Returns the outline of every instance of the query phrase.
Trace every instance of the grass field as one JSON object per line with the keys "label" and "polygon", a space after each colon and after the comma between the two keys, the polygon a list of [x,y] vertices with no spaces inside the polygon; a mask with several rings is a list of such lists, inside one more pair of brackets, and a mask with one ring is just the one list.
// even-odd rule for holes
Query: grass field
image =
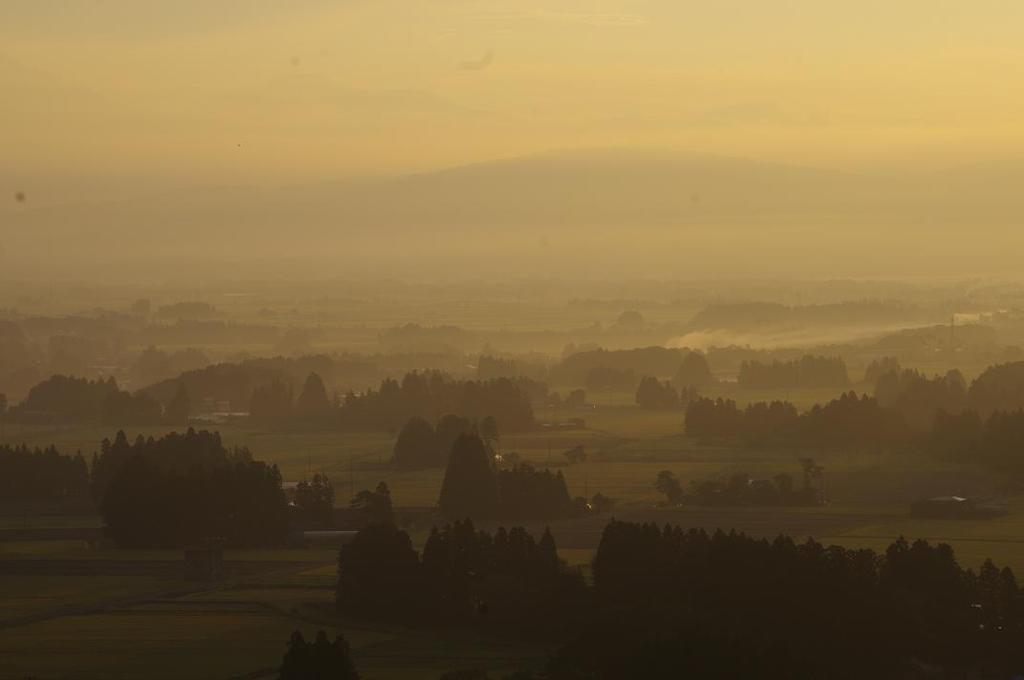
{"label": "grass field", "polygon": [[[545,649],[465,630],[421,630],[340,620],[333,612],[334,551],[300,555],[320,558],[319,564],[238,561],[261,556],[237,551],[226,556],[227,581],[211,585],[183,582],[178,561],[155,561],[155,555],[121,550],[115,569],[105,559],[81,560],[75,551],[51,555],[41,570],[38,562],[0,560],[4,572],[0,581],[0,679],[115,678],[273,678],[291,631],[298,629],[311,639],[320,628],[332,636],[342,632],[353,647],[363,678],[434,678],[451,668],[478,667],[504,672],[543,661]],[[285,556],[295,557],[295,551],[285,551]]]}

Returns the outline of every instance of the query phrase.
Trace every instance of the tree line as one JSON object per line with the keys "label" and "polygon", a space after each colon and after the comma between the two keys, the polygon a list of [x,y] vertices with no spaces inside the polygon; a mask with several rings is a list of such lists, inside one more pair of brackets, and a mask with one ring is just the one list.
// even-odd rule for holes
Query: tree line
{"label": "tree line", "polygon": [[687,434],[706,440],[724,440],[745,446],[763,448],[897,450],[911,448],[923,450],[943,459],[977,463],[1014,476],[1024,476],[1024,408],[1016,404],[1024,400],[1024,392],[1016,392],[1017,380],[1024,380],[1024,374],[1015,363],[988,368],[968,389],[957,372],[929,378],[912,371],[892,371],[880,376],[875,397],[851,392],[801,413],[789,401],[757,402],[740,409],[733,400],[698,398],[688,404],[684,423]]}
{"label": "tree line", "polygon": [[516,461],[504,466],[499,465],[493,450],[487,441],[475,432],[458,435],[452,447],[441,487],[438,504],[441,515],[451,519],[469,517],[479,520],[523,520],[527,519],[548,520],[602,511],[610,507],[611,501],[597,493],[593,501],[580,497],[573,498],[569,493],[562,471],[538,470],[528,463]]}
{"label": "tree line", "polygon": [[523,431],[535,426],[530,400],[518,381],[506,378],[479,381],[454,379],[438,371],[419,372],[413,371],[405,375],[401,381],[388,378],[381,382],[379,389],[360,393],[350,392],[344,396],[329,397],[323,382],[317,374],[310,374],[296,398],[288,384],[276,380],[254,390],[250,404],[250,413],[254,421],[274,425],[303,424],[339,427],[347,429],[397,430],[413,417],[435,422],[446,414],[457,413],[470,420],[479,420],[490,416],[497,417],[509,431]]}
{"label": "tree line", "polygon": [[794,388],[812,388],[845,387],[850,383],[845,361],[840,357],[831,357],[806,355],[797,359],[786,361],[774,361],[769,364],[755,360],[743,361],[740,366],[738,382],[742,387],[783,389]]}
{"label": "tree line", "polygon": [[499,528],[493,533],[478,531],[470,520],[456,522],[432,530],[420,554],[415,551],[408,534],[391,524],[376,524],[361,530],[354,539],[339,551],[336,605],[341,613],[385,621],[436,623],[458,623],[492,621],[520,627],[545,627],[545,622],[537,615],[569,611],[584,589],[582,574],[576,569],[570,569],[559,560],[553,536],[546,530],[538,541],[521,527]]}
{"label": "tree line", "polygon": [[348,394],[339,415],[342,423],[355,427],[377,424],[386,429],[397,429],[409,418],[415,416],[435,420],[446,414],[456,413],[471,420],[481,420],[489,416],[497,418],[508,432],[530,430],[535,423],[530,401],[516,381],[506,378],[477,381],[471,380],[455,380],[438,371],[422,372],[414,371],[405,375],[401,382],[391,379],[384,380],[377,391],[368,391],[360,395]]}
{"label": "tree line", "polygon": [[500,439],[497,419],[492,416],[487,416],[477,424],[466,418],[452,414],[446,414],[437,420],[436,426],[418,416],[412,417],[402,426],[393,449],[392,461],[396,467],[409,469],[435,467],[442,467],[446,465],[454,443],[460,435],[478,432],[484,440],[493,445]]}
{"label": "tree line", "polygon": [[642,378],[636,390],[635,401],[640,408],[651,410],[669,410],[684,407],[692,400],[697,397],[696,389],[692,387],[683,387],[678,389],[669,381],[659,381],[656,377],[649,376]]}
{"label": "tree line", "polygon": [[367,528],[340,551],[337,603],[340,612],[383,621],[492,624],[537,635],[560,645],[541,672],[523,671],[513,677],[555,680],[590,678],[616,680],[639,677],[892,678],[916,677],[926,668],[943,677],[1009,677],[1024,665],[1024,603],[1013,572],[988,560],[976,571],[959,566],[949,545],[898,539],[883,552],[823,545],[810,538],[801,544],[784,535],[770,541],[744,535],[612,520],[604,529],[591,569],[592,583],[559,561],[554,539],[547,530],[538,542],[521,529],[480,532],[468,520],[433,530],[419,556],[406,533],[386,524]]}
{"label": "tree line", "polygon": [[875,370],[874,393],[880,404],[901,413],[913,429],[924,432],[931,429],[938,412],[953,414],[968,410],[977,412],[982,419],[986,419],[996,411],[1011,412],[1024,408],[1024,362],[1012,362],[989,366],[969,384],[958,370],[952,370],[942,375],[927,376],[915,370],[901,368],[898,361],[890,359],[884,363],[886,371]]}
{"label": "tree line", "polygon": [[691,480],[689,491],[685,490],[679,479],[669,469],[659,472],[654,485],[656,490],[665,496],[665,503],[670,506],[689,504],[704,506],[807,506],[818,505],[823,502],[822,485],[823,469],[810,458],[800,458],[803,474],[802,485],[797,486],[792,476],[787,473],[779,473],[767,479],[756,479],[744,472],[733,473],[726,479]]}
{"label": "tree line", "polygon": [[45,450],[0,448],[0,485],[9,486],[13,496],[31,494],[33,498],[52,498],[74,493],[90,496],[102,514],[109,535],[117,545],[127,547],[179,547],[207,540],[217,540],[233,546],[262,546],[282,544],[287,537],[290,513],[278,468],[253,459],[247,448],[225,448],[218,433],[190,430],[184,433],[172,433],[158,439],[138,437],[131,443],[121,430],[112,441],[105,439],[86,470],[84,456],[65,457],[52,447]]}
{"label": "tree line", "polygon": [[976,410],[967,410],[957,414],[940,411],[937,415],[933,428],[924,438],[926,450],[941,459],[978,463],[1017,478],[1024,476],[1024,411],[1020,409],[1010,412],[996,411],[984,419]]}
{"label": "tree line", "polygon": [[350,645],[341,634],[337,635],[333,642],[328,639],[325,631],[319,630],[313,642],[307,642],[301,632],[297,630],[291,634],[278,676],[278,680],[359,680],[360,676],[353,665]]}
{"label": "tree line", "polygon": [[[884,553],[823,546],[812,540],[800,544],[784,536],[769,542],[743,535],[612,521],[606,528],[593,563],[594,592],[601,614],[594,623],[591,641],[597,644],[608,631],[638,626],[657,639],[659,629],[715,631],[725,639],[744,638],[764,662],[774,658],[781,667],[766,666],[767,677],[905,677],[913,662],[939,666],[951,673],[978,670],[1007,672],[1021,668],[1024,610],[1013,572],[986,562],[979,573],[961,568],[949,546],[897,540]],[[615,662],[616,651],[598,644],[582,645],[591,655],[578,657],[580,663],[593,667]]]}
{"label": "tree line", "polygon": [[588,389],[600,389],[609,387],[607,382],[613,378],[628,383],[624,389],[633,389],[636,385],[635,375],[674,376],[687,353],[685,350],[654,346],[641,348],[618,350],[595,349],[575,352],[566,357],[549,371],[550,381],[561,384],[587,385]]}
{"label": "tree line", "polygon": [[751,403],[741,410],[733,400],[699,398],[689,404],[685,418],[686,434],[704,439],[724,439],[755,447],[769,447],[882,449],[904,445],[910,440],[911,434],[899,413],[881,407],[875,398],[850,392],[822,405],[817,405],[800,414],[792,403],[781,401]]}
{"label": "tree line", "polygon": [[[417,417],[435,421],[446,414],[457,413],[468,419],[479,420],[489,416],[499,416],[508,431],[523,431],[535,425],[530,394],[540,391],[546,394],[546,387],[526,379],[456,380],[438,371],[412,371],[400,380],[384,379],[378,390],[368,390],[362,393],[330,394],[321,376],[315,372],[309,372],[297,395],[287,380],[276,377],[250,388],[245,400],[251,421],[265,426],[293,428],[323,427],[348,429],[397,430],[410,418]],[[195,394],[185,379],[132,393],[120,390],[114,378],[92,380],[62,375],[55,375],[33,386],[24,401],[8,411],[10,419],[97,423],[116,427],[164,424],[185,426],[196,413]],[[218,375],[228,369],[223,366],[207,368],[196,375]],[[165,401],[158,400],[153,394],[163,394]],[[243,371],[244,382],[248,384],[249,374]]]}
{"label": "tree line", "polygon": [[23,401],[10,409],[9,418],[19,421],[57,420],[69,422],[88,422],[115,426],[160,424],[164,422],[164,407],[157,401],[143,392],[134,394],[120,390],[114,378],[92,380],[62,375],[54,375],[32,387]]}
{"label": "tree line", "polygon": [[85,457],[79,452],[72,456],[63,455],[53,446],[31,449],[24,445],[17,446],[3,445],[0,449],[0,497],[5,501],[38,501],[49,502],[63,500],[88,501],[90,497],[90,476]]}

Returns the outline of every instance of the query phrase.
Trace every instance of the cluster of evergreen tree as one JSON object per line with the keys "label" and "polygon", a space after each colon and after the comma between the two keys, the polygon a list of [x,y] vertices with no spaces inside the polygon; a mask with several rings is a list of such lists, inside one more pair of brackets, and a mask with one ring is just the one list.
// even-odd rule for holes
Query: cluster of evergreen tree
{"label": "cluster of evergreen tree", "polygon": [[23,402],[11,409],[11,417],[16,420],[53,419],[68,422],[89,422],[115,426],[132,425],[151,425],[163,422],[163,409],[160,403],[143,393],[133,394],[120,390],[114,378],[91,380],[62,375],[54,375],[32,387]]}
{"label": "cluster of evergreen tree", "polygon": [[882,555],[837,547],[825,548],[811,540],[802,546],[782,537],[771,543],[733,534],[708,534],[694,530],[613,521],[607,526],[594,562],[594,581],[601,611],[630,612],[629,622],[674,622],[756,639],[762,648],[780,648],[803,659],[809,677],[899,677],[901,664],[914,658],[952,670],[981,669],[1019,670],[1021,661],[1022,604],[1012,571],[987,563],[977,575],[958,566],[948,546],[898,540]]}
{"label": "cluster of evergreen tree", "polygon": [[817,405],[802,414],[789,402],[754,403],[741,410],[733,400],[700,398],[689,403],[685,418],[686,432],[690,435],[703,438],[719,438],[735,440],[745,445],[762,447],[779,446],[838,448],[885,448],[905,445],[911,436],[901,414],[882,408],[874,398],[849,392],[823,405]]}
{"label": "cluster of evergreen tree", "polygon": [[332,643],[323,630],[318,632],[313,642],[307,642],[301,632],[296,630],[291,635],[286,653],[283,658],[278,680],[359,680],[360,676],[354,666],[349,644],[340,633]]}
{"label": "cluster of evergreen tree", "polygon": [[477,363],[477,377],[484,380],[504,377],[509,378],[518,376],[520,373],[518,364],[514,359],[498,357],[485,354],[479,357]]}
{"label": "cluster of evergreen tree", "polygon": [[[550,374],[551,381],[563,384],[581,385],[594,379],[596,384],[587,389],[607,389],[612,385],[602,384],[596,378],[602,374],[609,377],[617,376],[622,380],[629,376],[629,383],[626,389],[635,388],[635,375],[650,375],[666,377],[675,375],[689,352],[680,349],[653,346],[640,348],[617,350],[596,349],[575,352],[568,355],[556,366],[551,369]],[[595,374],[594,369],[604,369],[600,372]]]}
{"label": "cluster of evergreen tree", "polygon": [[939,411],[950,413],[960,413],[967,405],[967,384],[960,372],[953,369],[943,376],[928,377],[915,370],[894,370],[880,376],[875,383],[874,396],[882,406],[900,413],[911,427],[918,431],[926,431],[931,428]]}
{"label": "cluster of evergreen tree", "polygon": [[219,363],[183,372],[173,378],[149,386],[142,390],[166,405],[182,384],[194,398],[208,398],[216,402],[229,402],[231,411],[246,411],[250,406],[253,394],[257,388],[267,386],[275,382],[298,389],[312,372],[329,385],[346,384],[369,384],[377,378],[380,369],[373,358],[360,356],[307,355],[293,358],[277,357],[248,359],[234,363]]}
{"label": "cluster of evergreen tree", "polygon": [[475,433],[460,435],[452,447],[439,498],[439,508],[442,515],[451,519],[469,517],[477,520],[504,519],[555,519],[586,511],[586,501],[571,499],[561,469],[553,474],[548,470],[539,471],[527,463],[518,463],[507,469],[496,469],[494,452],[481,437]]}
{"label": "cluster of evergreen tree", "polygon": [[78,500],[88,500],[90,496],[89,472],[85,459],[79,451],[74,457],[63,455],[54,447],[29,449],[26,445],[17,446],[3,445],[0,449],[0,499],[7,501],[54,501],[63,499]]}
{"label": "cluster of evergreen tree", "polygon": [[126,391],[116,390],[107,395],[101,406],[100,420],[101,424],[116,427],[128,425],[155,425],[163,422],[163,407],[151,397],[143,393],[132,394]]}
{"label": "cluster of evergreen tree", "polygon": [[507,469],[502,469],[497,472],[498,506],[498,517],[520,520],[543,520],[563,517],[580,512],[579,504],[571,498],[562,471],[538,470],[527,463],[520,463]]}
{"label": "cluster of evergreen tree", "polygon": [[654,410],[665,409],[676,409],[684,406],[696,396],[695,388],[684,387],[680,390],[676,389],[670,381],[663,382],[654,377],[647,376],[643,378],[640,382],[636,392],[635,399],[637,405],[644,409]]}
{"label": "cluster of evergreen tree", "polygon": [[877,384],[879,379],[886,374],[894,372],[899,373],[901,370],[901,365],[899,361],[896,357],[888,356],[884,356],[872,360],[866,368],[863,383],[867,386],[873,389]]}
{"label": "cluster of evergreen tree", "polygon": [[535,423],[530,400],[515,381],[505,378],[482,381],[455,380],[439,372],[414,372],[405,375],[401,382],[391,379],[384,380],[378,390],[370,390],[362,394],[349,393],[337,411],[337,422],[344,427],[356,429],[381,429],[396,430],[413,416],[436,422],[442,415],[456,413],[471,420],[481,420],[489,416],[497,418],[505,429],[513,432],[531,429]]}
{"label": "cluster of evergreen tree", "polygon": [[[474,432],[476,428],[469,419],[447,413],[438,420],[435,426],[417,415],[411,418],[402,426],[393,449],[393,461],[396,466],[403,468],[415,468],[438,467],[446,465],[455,440],[461,435]],[[485,419],[489,424],[492,420],[495,437],[497,433],[496,419]]]}
{"label": "cluster of evergreen tree", "polygon": [[335,495],[333,486],[326,475],[318,473],[313,475],[312,481],[303,480],[297,484],[294,494],[294,504],[298,522],[306,528],[325,529],[333,526],[333,518]]}
{"label": "cluster of evergreen tree", "polygon": [[112,378],[104,380],[91,380],[62,375],[54,375],[32,387],[23,402],[12,409],[12,416],[26,416],[33,413],[48,413],[69,420],[98,422],[102,408],[108,396],[118,393],[116,381]]}
{"label": "cluster of evergreen tree", "polygon": [[1009,412],[1024,408],[1024,360],[990,366],[971,383],[968,393],[968,407],[977,411],[984,417],[996,411]]}
{"label": "cluster of evergreen tree", "polygon": [[691,482],[689,493],[684,491],[678,479],[668,470],[660,472],[656,480],[655,488],[666,496],[666,502],[671,505],[686,503],[705,506],[806,506],[819,504],[821,500],[820,486],[815,481],[820,478],[820,469],[809,459],[802,459],[809,463],[805,465],[804,482],[801,487],[797,487],[792,476],[786,473],[780,473],[769,479],[756,479],[745,473],[734,473],[725,480],[710,479]]}
{"label": "cluster of evergreen tree", "polygon": [[[942,667],[948,674],[983,670],[1006,676],[1019,669],[1024,661],[1024,610],[1013,573],[987,562],[978,574],[959,567],[949,546],[898,540],[880,556],[872,551],[825,547],[811,540],[801,545],[783,536],[771,542],[733,533],[728,534],[612,521],[606,528],[593,563],[594,590],[598,603],[594,630],[622,630],[625,626],[645,628],[656,639],[666,632],[697,627],[726,637],[737,636],[754,641],[761,650],[778,649],[786,659],[800,658],[804,669],[797,677],[831,678],[904,677],[912,660]],[[585,643],[578,643],[601,658],[606,652]]]}
{"label": "cluster of evergreen tree", "polygon": [[104,440],[102,452],[93,460],[93,486],[109,535],[118,545],[128,547],[180,547],[208,539],[219,540],[233,546],[260,546],[280,544],[287,537],[289,513],[277,467],[253,460],[246,449],[225,449],[217,433],[190,431],[184,434],[173,433],[160,439],[140,437],[131,445],[120,431],[112,444]]}
{"label": "cluster of evergreen tree", "polygon": [[[466,520],[432,532],[419,558],[406,534],[389,524],[366,529],[340,551],[337,603],[342,613],[392,621],[493,622],[564,641],[542,672],[517,672],[517,680],[555,680],[699,677],[743,677],[829,679],[932,677],[1013,677],[1024,665],[1024,602],[1013,572],[986,561],[978,572],[962,569],[948,545],[898,539],[880,554],[870,550],[823,546],[811,539],[801,544],[783,535],[771,541],[745,535],[614,521],[606,525],[592,565],[592,586],[559,563],[549,532],[537,543],[523,530],[479,532]],[[482,671],[444,677],[487,678]]]}
{"label": "cluster of evergreen tree", "polygon": [[484,380],[502,378],[513,378],[532,382],[538,385],[543,385],[547,372],[545,355],[541,354],[523,356],[517,359],[499,357],[488,354],[482,354],[477,361],[477,379]]}
{"label": "cluster of evergreen tree", "polygon": [[944,375],[929,377],[915,370],[900,370],[898,362],[889,362],[890,370],[878,376],[875,382],[875,395],[881,405],[901,413],[912,427],[921,432],[930,430],[938,413],[958,414],[966,410],[976,411],[984,420],[997,411],[1010,412],[1024,408],[1024,362],[1014,362],[990,366],[968,385],[959,370],[951,370]]}
{"label": "cluster of evergreen tree", "polygon": [[978,463],[1018,478],[1024,477],[1024,409],[1010,412],[995,411],[984,420],[975,410],[967,410],[960,413],[950,414],[940,411],[926,441],[926,447],[933,454],[943,459]]}
{"label": "cluster of evergreen tree", "polygon": [[250,416],[253,421],[266,425],[281,426],[305,425],[310,426],[325,426],[330,424],[337,407],[328,396],[325,384],[317,373],[309,373],[297,398],[295,398],[291,386],[276,378],[268,384],[259,386],[253,391],[249,406]]}
{"label": "cluster of evergreen tree", "polygon": [[344,613],[385,620],[426,620],[432,622],[463,622],[473,620],[490,620],[519,626],[541,628],[556,615],[563,620],[583,591],[583,580],[578,570],[571,570],[559,561],[554,539],[547,530],[538,542],[522,528],[499,529],[492,534],[476,530],[471,521],[466,520],[433,529],[423,548],[422,557],[414,550],[408,535],[391,524],[375,524],[361,531],[339,552],[338,609]]}
{"label": "cluster of evergreen tree", "polygon": [[394,524],[394,513],[390,490],[385,482],[380,482],[373,491],[363,490],[357,493],[350,501],[350,509],[354,511],[356,523],[360,528],[378,524]]}
{"label": "cluster of evergreen tree", "polygon": [[683,357],[681,364],[672,379],[673,385],[682,391],[686,389],[695,390],[716,384],[716,380],[711,371],[710,366],[704,354],[697,352],[688,352]]}
{"label": "cluster of evergreen tree", "polygon": [[493,454],[482,439],[477,434],[462,434],[456,440],[452,448],[439,496],[439,509],[443,516],[450,518],[472,517],[478,520],[491,519],[498,517],[499,497],[497,477]]}
{"label": "cluster of evergreen tree", "polygon": [[93,494],[97,501],[102,498],[110,482],[123,466],[135,456],[143,456],[155,462],[162,467],[181,473],[200,467],[224,464],[238,460],[245,461],[251,460],[251,453],[245,447],[228,449],[224,446],[219,433],[189,428],[185,433],[172,432],[158,439],[139,435],[130,443],[123,429],[117,432],[113,442],[108,439],[102,440],[99,453],[93,453],[90,470]]}
{"label": "cluster of evergreen tree", "polygon": [[755,360],[741,362],[738,381],[741,386],[755,388],[773,388],[777,389],[796,388],[845,387],[850,383],[846,365],[841,357],[806,356],[790,361],[773,361],[770,365]]}

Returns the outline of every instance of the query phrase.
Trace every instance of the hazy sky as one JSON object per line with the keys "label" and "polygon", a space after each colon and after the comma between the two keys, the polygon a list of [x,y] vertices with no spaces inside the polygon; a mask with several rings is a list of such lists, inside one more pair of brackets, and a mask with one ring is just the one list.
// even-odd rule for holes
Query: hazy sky
{"label": "hazy sky", "polygon": [[663,147],[832,165],[881,159],[934,158],[952,162],[1017,155],[1024,147],[1024,7],[1020,0],[776,0],[492,1],[450,0],[0,0],[0,179],[6,185],[73,187],[109,182],[131,188],[149,183],[295,183],[358,174],[414,170],[555,149],[615,146]]}

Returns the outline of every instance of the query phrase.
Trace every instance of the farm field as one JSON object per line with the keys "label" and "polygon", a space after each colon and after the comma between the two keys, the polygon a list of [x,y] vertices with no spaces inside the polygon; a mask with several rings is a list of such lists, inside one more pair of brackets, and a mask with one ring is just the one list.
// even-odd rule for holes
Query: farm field
{"label": "farm field", "polygon": [[[25,678],[272,678],[291,630],[344,632],[364,678],[435,678],[451,668],[478,667],[501,670],[543,663],[546,649],[467,631],[426,631],[337,619],[332,609],[337,553],[331,548],[229,551],[225,554],[227,579],[211,585],[183,580],[180,551],[91,548],[81,541],[0,541],[0,680]],[[680,411],[643,411],[624,399],[582,412],[586,427],[506,434],[499,443],[501,453],[516,451],[524,461],[562,471],[572,496],[602,493],[617,500],[611,514],[550,522],[563,560],[587,567],[609,518],[727,531],[734,530],[769,539],[781,533],[825,543],[882,550],[899,536],[951,543],[962,565],[977,568],[986,557],[1024,574],[1024,499],[1010,498],[1010,515],[988,520],[928,520],[909,517],[909,502],[924,497],[949,493],[976,494],[992,487],[993,481],[983,472],[915,455],[744,450],[702,443],[683,434]],[[235,424],[216,427],[227,445],[249,446],[255,457],[278,464],[286,481],[304,480],[310,472],[326,472],[334,482],[339,506],[355,491],[387,481],[397,507],[428,507],[436,504],[444,469],[398,470],[388,464],[394,436],[388,433],[270,432]],[[800,456],[812,455],[824,469],[828,505],[813,508],[663,507],[653,482],[661,470],[671,470],[683,484],[742,472],[758,478],[787,473],[800,480]],[[114,432],[96,427],[7,431],[6,438],[90,452]],[[0,529],[95,527],[102,523],[96,514],[0,516]],[[587,451],[587,461],[570,465],[563,452],[579,444]],[[421,548],[430,523],[409,528],[415,547]],[[563,420],[567,414],[538,412],[540,422]],[[127,434],[163,435],[166,428],[144,428]],[[536,521],[526,527],[537,534],[547,525]]]}
{"label": "farm field", "polygon": [[[1,559],[0,601],[0,678],[186,678],[274,678],[289,635],[298,628],[310,639],[322,628],[331,636],[342,632],[353,648],[364,678],[432,678],[451,668],[476,667],[507,671],[544,660],[544,649],[462,630],[425,631],[339,620],[333,612],[334,551],[318,551],[319,562],[247,561],[257,555],[239,551],[225,555],[226,580],[213,584],[184,582],[179,561],[154,560],[155,555],[123,550],[115,563],[102,559],[80,560],[74,551],[51,555],[46,561]],[[295,557],[296,551],[283,551],[284,556]],[[314,557],[311,551],[301,551],[306,558]]]}

